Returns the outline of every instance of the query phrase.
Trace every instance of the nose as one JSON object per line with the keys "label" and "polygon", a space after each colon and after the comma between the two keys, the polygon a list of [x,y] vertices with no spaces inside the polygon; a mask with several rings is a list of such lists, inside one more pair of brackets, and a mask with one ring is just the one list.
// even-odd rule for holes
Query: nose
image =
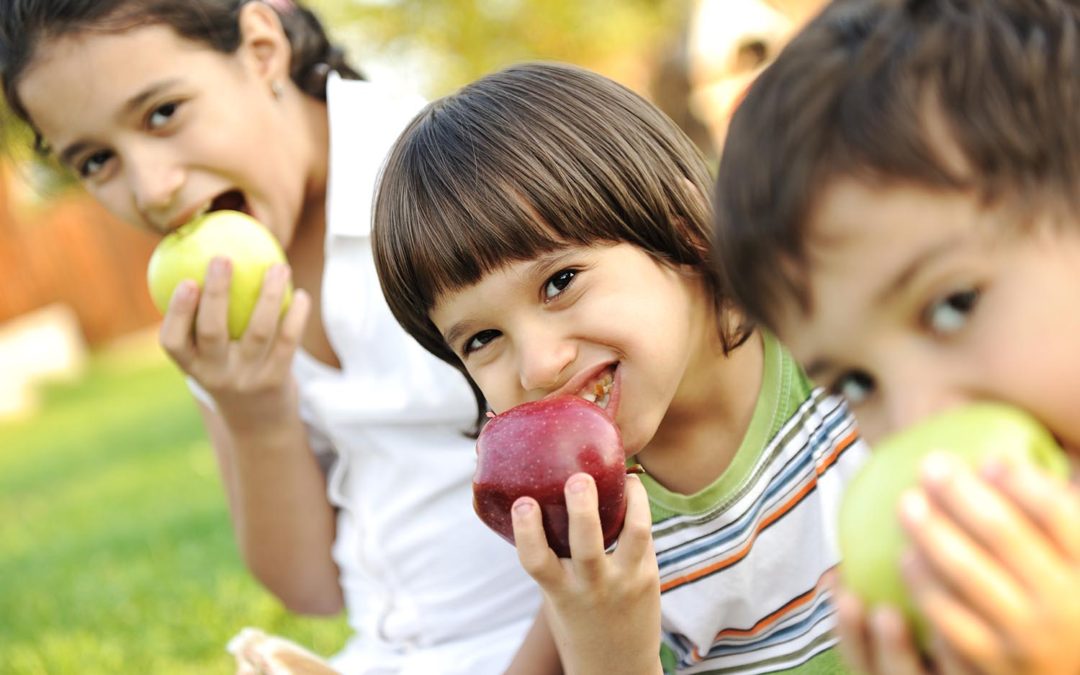
{"label": "nose", "polygon": [[555,335],[555,331],[547,330],[537,326],[528,340],[522,341],[519,347],[519,375],[520,383],[524,391],[545,394],[557,389],[564,381],[567,368],[576,359],[577,349],[575,342],[571,339]]}
{"label": "nose", "polygon": [[942,411],[970,402],[975,398],[969,391],[948,380],[944,373],[923,373],[912,373],[886,393],[884,428],[881,435],[899,431]]}
{"label": "nose", "polygon": [[185,180],[185,175],[182,167],[163,152],[144,151],[128,158],[127,169],[129,186],[135,207],[140,215],[157,230],[165,231],[171,227],[171,220],[175,218],[178,205],[178,196]]}

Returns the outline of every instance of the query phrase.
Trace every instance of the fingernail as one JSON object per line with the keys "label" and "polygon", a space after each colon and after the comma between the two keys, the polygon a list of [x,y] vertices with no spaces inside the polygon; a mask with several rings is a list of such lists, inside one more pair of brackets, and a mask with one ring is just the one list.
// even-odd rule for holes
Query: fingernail
{"label": "fingernail", "polygon": [[229,271],[232,262],[226,257],[217,256],[211,259],[211,272],[217,274],[221,274]]}
{"label": "fingernail", "polygon": [[583,492],[587,489],[589,481],[589,476],[582,474],[575,474],[568,479],[565,487],[566,491],[570,493],[579,494]]}
{"label": "fingernail", "polygon": [[197,284],[190,280],[183,280],[178,286],[176,292],[177,295],[181,300],[186,301],[190,300],[195,294],[197,290]]}
{"label": "fingernail", "polygon": [[523,516],[527,515],[533,511],[534,504],[531,500],[523,499],[524,500],[519,500],[513,504],[512,510],[516,515]]}
{"label": "fingernail", "polygon": [[1009,470],[1008,464],[1000,458],[996,457],[991,457],[984,462],[980,467],[980,474],[985,478],[991,481],[999,480],[1005,477]]}
{"label": "fingernail", "polygon": [[953,461],[949,458],[937,453],[928,455],[921,465],[921,472],[923,478],[931,483],[940,485],[951,479],[955,472]]}
{"label": "fingernail", "polygon": [[908,491],[901,496],[899,507],[901,517],[906,523],[913,524],[921,523],[928,517],[929,511],[929,505],[924,495],[917,491]]}

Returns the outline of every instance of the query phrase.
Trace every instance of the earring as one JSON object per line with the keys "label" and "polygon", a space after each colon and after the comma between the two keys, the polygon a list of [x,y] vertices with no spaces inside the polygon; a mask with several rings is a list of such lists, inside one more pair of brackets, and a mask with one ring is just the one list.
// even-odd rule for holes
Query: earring
{"label": "earring", "polygon": [[282,83],[278,80],[274,80],[270,85],[271,91],[275,99],[280,100],[283,98],[284,92],[284,87]]}

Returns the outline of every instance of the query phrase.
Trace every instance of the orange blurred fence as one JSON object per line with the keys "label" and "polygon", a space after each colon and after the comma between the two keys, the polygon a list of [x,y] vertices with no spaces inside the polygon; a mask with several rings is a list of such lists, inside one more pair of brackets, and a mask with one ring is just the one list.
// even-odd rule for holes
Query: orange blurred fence
{"label": "orange blurred fence", "polygon": [[160,318],[146,291],[145,268],[155,240],[149,235],[117,221],[90,199],[76,190],[40,208],[19,209],[13,208],[8,182],[0,171],[0,324],[26,313],[54,303],[68,304],[77,315],[84,338],[89,345],[97,345],[155,323]]}

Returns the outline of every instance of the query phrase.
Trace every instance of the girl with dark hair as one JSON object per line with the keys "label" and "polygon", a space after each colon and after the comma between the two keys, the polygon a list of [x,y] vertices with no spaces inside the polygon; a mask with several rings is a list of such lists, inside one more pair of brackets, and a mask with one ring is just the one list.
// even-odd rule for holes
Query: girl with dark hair
{"label": "girl with dark hair", "polygon": [[[34,130],[39,148],[71,168],[91,195],[120,218],[164,236],[203,212],[226,208],[245,211],[267,225],[284,247],[289,262],[268,272],[253,322],[239,341],[228,340],[225,320],[231,261],[213,260],[202,289],[190,281],[180,285],[163,320],[160,343],[186,375],[202,412],[219,464],[241,553],[254,575],[292,611],[330,615],[346,607],[357,634],[334,664],[352,673],[493,673],[505,669],[538,607],[538,595],[509,548],[486,530],[471,511],[470,480],[474,464],[472,391],[465,377],[426,353],[398,327],[380,294],[370,249],[369,216],[375,177],[391,143],[423,102],[359,80],[309,11],[287,0],[9,0],[0,18],[0,71],[8,103]],[[290,276],[297,289],[291,309],[278,321],[275,308]]]}

